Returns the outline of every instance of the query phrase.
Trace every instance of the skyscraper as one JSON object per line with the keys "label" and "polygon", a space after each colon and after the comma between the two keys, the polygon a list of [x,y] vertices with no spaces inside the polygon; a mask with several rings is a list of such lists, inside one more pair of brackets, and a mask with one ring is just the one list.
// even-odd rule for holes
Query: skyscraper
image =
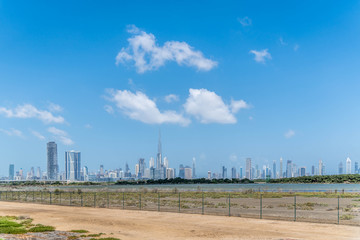
{"label": "skyscraper", "polygon": [[344,173],[343,170],[343,164],[344,163],[340,162],[338,168],[338,174],[340,174],[340,175]]}
{"label": "skyscraper", "polygon": [[251,163],[251,158],[247,158],[246,161],[246,168],[245,177],[248,179],[252,179],[251,168],[252,170]]}
{"label": "skyscraper", "polygon": [[318,171],[319,169],[319,174],[317,175],[321,175],[319,176],[323,175],[323,163],[321,159],[319,161],[319,166]]}
{"label": "skyscraper", "polygon": [[314,176],[315,174],[315,166],[313,164],[311,170],[311,175]]}
{"label": "skyscraper", "polygon": [[156,169],[160,169],[162,166],[162,152],[161,137],[161,133],[159,129],[158,149],[158,150],[156,162]]}
{"label": "skyscraper", "polygon": [[49,180],[57,180],[58,170],[58,161],[57,148],[57,144],[54,142],[48,142],[47,145],[47,176]]}
{"label": "skyscraper", "polygon": [[273,167],[272,171],[273,179],[276,179],[277,178],[276,174],[277,176],[276,171],[276,162],[274,159],[273,163]]}
{"label": "skyscraper", "polygon": [[81,153],[77,151],[71,150],[73,151],[66,151],[65,154],[65,174],[66,180],[75,181],[81,181]]}
{"label": "skyscraper", "polygon": [[292,176],[292,169],[293,171],[292,167],[293,169],[292,162],[291,160],[287,160],[286,176],[287,178],[291,178]]}
{"label": "skyscraper", "polygon": [[283,159],[281,156],[280,161],[280,168],[279,177],[282,178],[283,176]]}
{"label": "skyscraper", "polygon": [[305,167],[301,167],[300,170],[300,176],[306,176],[306,168]]}
{"label": "skyscraper", "polygon": [[236,168],[234,167],[232,167],[231,172],[231,178],[234,179],[236,178]]}
{"label": "skyscraper", "polygon": [[192,179],[192,168],[191,168],[188,166],[187,165],[184,169],[184,178],[187,179]]}
{"label": "skyscraper", "polygon": [[41,171],[40,167],[37,167],[37,171],[36,176],[37,179],[41,179],[42,177]]}
{"label": "skyscraper", "polygon": [[227,178],[227,169],[224,165],[222,168],[222,178],[225,179]]}
{"label": "skyscraper", "polygon": [[239,174],[239,178],[242,179],[243,177],[243,169],[244,168],[240,167]]}
{"label": "skyscraper", "polygon": [[149,168],[154,168],[155,167],[154,158],[152,157],[150,157],[149,164]]}
{"label": "skyscraper", "polygon": [[143,178],[145,173],[146,163],[145,165],[145,160],[144,158],[140,158],[138,164],[139,165],[138,176],[136,177],[141,178]]}
{"label": "skyscraper", "polygon": [[355,162],[355,174],[359,174],[359,169],[358,162]]}
{"label": "skyscraper", "polygon": [[9,180],[14,180],[15,171],[14,168],[14,164],[10,164],[9,167]]}
{"label": "skyscraper", "polygon": [[347,156],[346,163],[346,174],[351,174],[351,159],[348,157]]}
{"label": "skyscraper", "polygon": [[195,179],[196,177],[196,161],[195,157],[193,157],[192,166],[192,178]]}

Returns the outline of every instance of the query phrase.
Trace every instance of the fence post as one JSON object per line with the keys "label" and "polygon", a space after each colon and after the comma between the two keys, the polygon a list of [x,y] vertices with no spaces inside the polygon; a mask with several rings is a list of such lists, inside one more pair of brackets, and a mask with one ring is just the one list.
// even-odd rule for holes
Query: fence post
{"label": "fence post", "polygon": [[18,191],[18,200],[20,203],[20,191]]}
{"label": "fence post", "polygon": [[109,208],[109,192],[107,192],[107,208]]}
{"label": "fence post", "polygon": [[72,203],[72,193],[70,191],[69,202],[70,207]]}
{"label": "fence post", "polygon": [[96,208],[96,191],[94,194],[94,208]]}
{"label": "fence post", "polygon": [[204,215],[204,192],[202,192],[202,215]]}
{"label": "fence post", "polygon": [[50,196],[50,206],[52,203],[52,194],[53,193],[49,192]]}
{"label": "fence post", "polygon": [[178,199],[179,197],[178,201],[179,205],[179,210],[178,210],[180,214],[181,209],[180,202],[181,201],[180,198],[180,193],[179,191],[179,195]]}
{"label": "fence post", "polygon": [[83,192],[81,192],[81,207],[83,207]]}
{"label": "fence post", "polygon": [[2,193],[2,191],[0,191],[0,200],[3,200],[1,199]]}
{"label": "fence post", "polygon": [[33,202],[35,202],[35,194],[33,190]]}
{"label": "fence post", "polygon": [[141,211],[141,193],[140,191],[139,198],[139,207]]}
{"label": "fence post", "polygon": [[231,215],[231,203],[230,200],[231,202],[230,197],[230,192],[228,196],[229,206],[229,218]]}
{"label": "fence post", "polygon": [[7,199],[8,191],[6,191],[6,201]]}
{"label": "fence post", "polygon": [[40,203],[44,202],[43,201],[43,191],[41,191],[41,199]]}
{"label": "fence post", "polygon": [[160,193],[158,193],[158,211],[160,211]]}
{"label": "fence post", "polygon": [[294,221],[296,221],[296,193],[294,196]]}
{"label": "fence post", "polygon": [[123,210],[124,208],[125,204],[124,206],[125,198],[125,192],[123,192]]}
{"label": "fence post", "polygon": [[337,223],[339,224],[340,220],[339,222],[340,218],[340,195],[338,195],[338,219]]}
{"label": "fence post", "polygon": [[28,193],[29,192],[25,191],[25,202],[27,202],[27,197]]}
{"label": "fence post", "polygon": [[260,219],[262,219],[262,194],[260,194]]}

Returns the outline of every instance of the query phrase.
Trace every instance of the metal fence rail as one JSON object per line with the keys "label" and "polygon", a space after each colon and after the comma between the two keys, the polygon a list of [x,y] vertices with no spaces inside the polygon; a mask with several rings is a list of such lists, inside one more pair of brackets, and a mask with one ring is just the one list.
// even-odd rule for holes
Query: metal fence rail
{"label": "metal fence rail", "polygon": [[186,213],[245,217],[266,219],[341,224],[360,226],[360,195],[355,195],[351,196],[340,194],[325,196],[294,194],[277,194],[255,193],[249,194],[238,192],[193,192],[189,191],[181,192],[104,192],[62,191],[56,190],[54,191],[0,191],[0,201],[9,201],[24,202],[55,205],[120,209]]}

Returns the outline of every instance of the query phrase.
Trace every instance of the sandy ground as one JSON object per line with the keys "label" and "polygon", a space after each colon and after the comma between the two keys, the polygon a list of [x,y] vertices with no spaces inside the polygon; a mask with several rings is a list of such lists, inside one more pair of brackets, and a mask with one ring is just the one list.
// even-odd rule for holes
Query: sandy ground
{"label": "sandy ground", "polygon": [[93,233],[105,233],[109,236],[117,237],[123,240],[154,239],[164,240],[173,239],[275,239],[291,240],[296,239],[324,239],[329,240],[354,239],[360,239],[360,227],[328,224],[321,224],[265,220],[218,216],[159,212],[126,210],[76,207],[45,205],[26,203],[0,202],[0,215],[5,215],[28,216],[34,219],[34,223],[40,223],[55,226],[57,230],[64,230],[83,229],[88,230]]}

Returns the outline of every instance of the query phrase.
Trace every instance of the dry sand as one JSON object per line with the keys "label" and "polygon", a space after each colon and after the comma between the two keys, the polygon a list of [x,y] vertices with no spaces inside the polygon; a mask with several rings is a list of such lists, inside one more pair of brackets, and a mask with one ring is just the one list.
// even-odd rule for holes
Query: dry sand
{"label": "dry sand", "polygon": [[297,239],[314,239],[339,240],[346,239],[350,240],[360,239],[360,227],[328,224],[321,224],[252,219],[245,218],[189,214],[126,210],[95,208],[88,208],[33,204],[29,203],[0,202],[0,215],[5,215],[28,216],[34,219],[34,222],[49,225],[55,226],[57,230],[64,230],[83,229],[88,230],[92,233],[105,233],[109,236],[117,237],[123,240],[154,239],[164,240],[173,239],[272,239],[283,239],[290,240]]}

